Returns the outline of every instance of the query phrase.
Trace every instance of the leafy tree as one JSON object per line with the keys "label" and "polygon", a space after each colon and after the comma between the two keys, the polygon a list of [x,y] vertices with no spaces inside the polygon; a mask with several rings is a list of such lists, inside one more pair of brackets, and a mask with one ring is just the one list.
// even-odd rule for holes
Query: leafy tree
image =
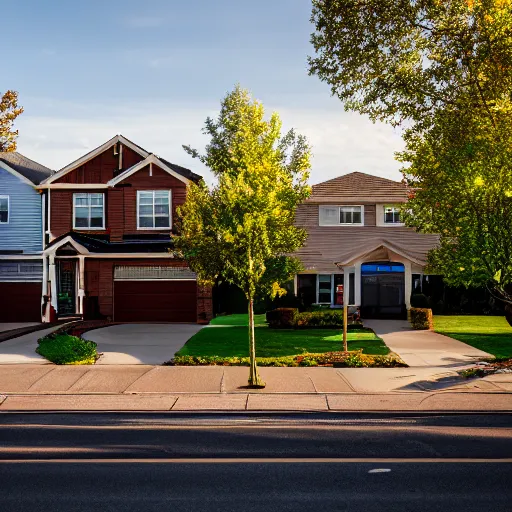
{"label": "leafy tree", "polygon": [[440,233],[440,245],[429,254],[429,270],[442,274],[449,284],[488,285],[496,296],[511,304],[512,268],[511,203],[512,189],[511,130],[512,110],[512,0],[314,0],[312,18],[316,28],[311,39],[317,55],[309,59],[310,72],[330,85],[332,93],[340,98],[347,108],[402,128],[406,147],[397,157],[403,164],[404,182],[410,187],[411,197],[405,217],[408,224],[425,232]]}
{"label": "leafy tree", "polygon": [[16,150],[16,139],[18,135],[18,131],[13,130],[13,124],[15,119],[23,112],[23,108],[18,106],[18,93],[8,89],[0,98],[0,152],[8,152]]}
{"label": "leafy tree", "polygon": [[210,189],[203,183],[190,185],[185,203],[180,209],[180,235],[176,237],[176,246],[183,254],[201,281],[213,283],[219,278],[240,287],[248,299],[250,372],[249,386],[264,386],[257,372],[253,307],[256,295],[276,296],[284,293],[281,284],[289,280],[299,269],[299,261],[287,256],[302,246],[306,239],[306,231],[294,226],[295,208],[311,193],[307,183],[310,165],[310,150],[305,138],[291,131],[281,136],[281,122],[277,113],[273,113],[269,120],[265,120],[263,104],[252,99],[247,91],[237,87],[222,100],[220,114],[216,120],[207,118],[203,132],[211,138],[203,155],[187,146],[185,149],[208,166],[216,176],[216,184]]}

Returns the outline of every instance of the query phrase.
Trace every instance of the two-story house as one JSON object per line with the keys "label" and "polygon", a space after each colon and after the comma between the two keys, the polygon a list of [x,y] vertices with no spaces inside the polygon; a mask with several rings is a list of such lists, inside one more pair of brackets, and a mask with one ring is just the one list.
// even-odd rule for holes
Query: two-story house
{"label": "two-story house", "polygon": [[43,267],[43,235],[44,227],[42,213],[43,196],[36,190],[36,186],[51,175],[52,171],[16,152],[0,152],[0,322],[39,322],[41,318]]}
{"label": "two-story house", "polygon": [[63,168],[41,183],[40,188],[46,195],[46,244],[44,252],[43,283],[45,302],[44,320],[48,321],[56,317],[108,318],[121,322],[207,322],[211,317],[211,290],[198,286],[195,275],[183,260],[174,258],[172,236],[177,207],[185,201],[187,184],[198,181],[202,178],[186,168],[174,164],[145,150],[121,135],[117,135],[99,147]]}
{"label": "two-story house", "polygon": [[409,307],[412,290],[421,288],[427,252],[438,243],[438,236],[417,233],[414,229],[405,227],[400,218],[400,207],[407,202],[407,189],[402,183],[358,172],[354,172],[313,186],[311,196],[297,209],[296,224],[306,228],[309,236],[306,245],[295,254],[303,261],[305,271],[297,276],[295,282],[295,292],[306,304],[341,305],[346,300],[350,306],[360,307],[363,318],[403,316]]}

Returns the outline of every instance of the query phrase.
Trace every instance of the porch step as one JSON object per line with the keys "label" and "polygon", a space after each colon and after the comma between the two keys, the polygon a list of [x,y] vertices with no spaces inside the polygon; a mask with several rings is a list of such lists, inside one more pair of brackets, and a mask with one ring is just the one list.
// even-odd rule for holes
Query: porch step
{"label": "porch step", "polygon": [[67,315],[59,316],[57,317],[59,322],[62,321],[68,321],[83,320],[83,315],[78,315]]}

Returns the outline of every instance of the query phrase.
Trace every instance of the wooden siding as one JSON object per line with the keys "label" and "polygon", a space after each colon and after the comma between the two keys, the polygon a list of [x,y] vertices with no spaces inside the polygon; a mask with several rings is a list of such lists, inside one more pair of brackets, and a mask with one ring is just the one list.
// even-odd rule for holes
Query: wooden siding
{"label": "wooden siding", "polygon": [[364,225],[367,226],[376,226],[376,208],[375,204],[368,204],[364,206]]}
{"label": "wooden siding", "polygon": [[85,163],[81,166],[69,172],[54,182],[57,183],[74,183],[78,184],[97,183],[106,183],[121,172],[126,170],[142,160],[143,157],[126,146],[123,146],[122,167],[122,171],[119,171],[119,155],[114,155],[114,145],[102,153]]}
{"label": "wooden siding", "polygon": [[42,251],[42,201],[41,196],[33,187],[4,169],[0,167],[0,195],[9,195],[9,222],[0,224],[0,251],[19,251],[28,254]]}
{"label": "wooden siding", "polygon": [[[73,194],[78,192],[105,193],[105,220],[106,232],[110,234],[110,241],[122,241],[124,234],[147,234],[148,230],[137,230],[137,190],[156,190],[160,189],[171,190],[172,200],[172,215],[173,223],[176,216],[176,208],[184,203],[186,195],[186,184],[155,165],[152,166],[152,176],[149,175],[149,165],[124,180],[118,187],[100,190],[82,190],[78,187],[74,190],[51,190],[51,213],[50,230],[53,237],[58,237],[73,230]],[[105,233],[105,230],[77,230],[88,234]],[[151,230],[150,233],[168,233],[170,229]]]}

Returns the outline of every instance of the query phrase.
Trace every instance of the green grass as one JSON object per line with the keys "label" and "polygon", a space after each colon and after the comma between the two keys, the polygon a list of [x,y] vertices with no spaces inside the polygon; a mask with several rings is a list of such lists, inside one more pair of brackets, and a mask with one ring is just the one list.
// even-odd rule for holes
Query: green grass
{"label": "green grass", "polygon": [[436,332],[453,338],[500,358],[512,357],[512,328],[507,322],[504,317],[494,316],[436,316],[434,318],[434,328]]}
{"label": "green grass", "polygon": [[[341,330],[329,329],[317,329],[279,330],[269,329],[264,322],[264,315],[256,315],[255,320],[257,324],[255,331],[256,341],[256,352],[258,357],[277,357],[298,355],[305,352],[314,353],[319,353],[342,350],[342,337]],[[211,323],[212,327],[206,327],[193,336],[175,355],[181,356],[189,355],[196,356],[245,357],[249,355],[248,346],[247,315],[231,315],[216,318]],[[348,350],[357,350],[362,349],[364,354],[381,355],[387,355],[389,350],[382,340],[371,330],[359,328],[348,333]]]}
{"label": "green grass", "polygon": [[53,336],[51,335],[39,340],[36,352],[52,362],[59,365],[68,364],[76,365],[87,364],[94,364],[98,356],[95,342],[83,340],[80,338],[66,334],[60,334]]}

